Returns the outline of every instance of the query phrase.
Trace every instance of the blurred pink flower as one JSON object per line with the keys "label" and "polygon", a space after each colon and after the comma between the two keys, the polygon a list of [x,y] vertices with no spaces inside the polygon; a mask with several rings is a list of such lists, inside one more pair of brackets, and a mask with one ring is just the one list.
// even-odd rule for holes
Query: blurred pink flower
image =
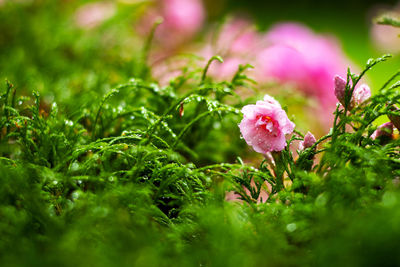
{"label": "blurred pink flower", "polygon": [[373,24],[371,28],[371,37],[374,44],[377,49],[382,52],[388,53],[392,53],[396,54],[400,52],[400,39],[399,37],[400,33],[400,29],[392,26],[386,25]]}
{"label": "blurred pink flower", "polygon": [[110,18],[115,14],[116,10],[115,5],[111,2],[92,2],[94,3],[89,3],[82,6],[76,11],[75,16],[75,21],[78,27],[89,29],[93,28],[99,25],[106,20]]}
{"label": "blurred pink flower", "polygon": [[333,88],[332,77],[337,73],[344,74],[349,62],[341,50],[339,45],[335,38],[316,34],[301,24],[291,23],[283,23],[274,26],[265,36],[264,42],[268,45],[258,56],[256,65],[259,69],[259,80],[269,80],[274,79],[279,82],[291,84],[302,91],[308,96],[316,98],[324,108],[333,108],[336,102]]}
{"label": "blurred pink flower", "polygon": [[274,151],[282,151],[286,146],[286,140],[285,135],[293,132],[295,126],[294,123],[289,120],[286,113],[277,101],[268,95],[266,95],[263,101],[257,101],[256,105],[247,105],[242,108],[243,118],[239,126],[242,135],[248,145],[252,146],[255,151],[264,154]]}
{"label": "blurred pink flower", "polygon": [[241,54],[242,55],[248,54],[250,52],[256,47],[259,40],[259,35],[251,21],[241,18],[237,18],[230,21],[221,29],[217,39],[214,44],[214,48],[216,52],[222,55],[226,55],[230,54],[237,55]]}
{"label": "blurred pink flower", "polygon": [[315,144],[316,143],[316,139],[312,133],[308,132],[307,133],[304,137],[304,140],[299,143],[299,150],[303,150],[309,148]]}
{"label": "blurred pink flower", "polygon": [[[203,6],[201,0],[162,0],[162,13],[164,20],[164,26],[169,30],[173,30],[176,34],[192,35],[199,31],[203,24],[205,14]],[[171,35],[168,36],[171,37]]]}
{"label": "blurred pink flower", "polygon": [[[400,37],[399,39],[400,32],[400,28],[395,27],[388,25],[383,25],[372,22],[370,30],[370,36],[374,45],[380,52],[398,54],[400,51]],[[372,8],[374,9],[370,11],[372,16],[371,21],[382,16],[389,17],[396,19],[400,19],[400,4],[398,4],[394,7],[378,6]]]}
{"label": "blurred pink flower", "polygon": [[151,8],[146,12],[137,26],[137,30],[144,35],[148,35],[156,20],[161,17],[163,21],[157,28],[155,34],[155,38],[165,49],[170,49],[182,44],[186,41],[192,38],[195,34],[199,32],[204,23],[205,17],[205,11],[201,0],[158,0],[153,8]]}

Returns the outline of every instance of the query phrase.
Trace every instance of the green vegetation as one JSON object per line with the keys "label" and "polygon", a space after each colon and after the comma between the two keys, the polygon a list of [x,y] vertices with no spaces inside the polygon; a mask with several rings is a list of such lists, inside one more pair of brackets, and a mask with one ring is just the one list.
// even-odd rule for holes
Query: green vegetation
{"label": "green vegetation", "polygon": [[[184,68],[182,75],[163,87],[149,76],[142,49],[146,42],[132,35],[130,22],[141,7],[122,4],[116,16],[94,31],[81,30],[71,26],[72,5],[54,1],[39,1],[25,6],[10,4],[0,7],[0,75],[7,79],[1,86],[0,112],[0,266],[309,266],[394,266],[400,263],[399,245],[400,235],[400,139],[394,136],[387,140],[371,138],[377,120],[388,121],[387,115],[400,116],[393,108],[400,100],[398,73],[385,77],[389,81],[376,91],[367,103],[352,110],[337,108],[335,124],[330,132],[313,146],[298,154],[288,147],[293,141],[302,140],[302,134],[297,131],[289,141],[276,168],[250,150],[240,136],[238,125],[242,116],[239,111],[243,105],[256,102],[260,95],[245,98],[237,93],[238,88],[253,86],[245,73],[250,66],[242,66],[231,81],[216,82],[207,77],[207,67],[193,56],[193,64]],[[348,71],[347,92],[351,92],[362,77]],[[369,70],[389,57],[384,56],[375,60],[369,60],[365,70]],[[228,191],[236,191],[242,201],[225,201]],[[270,193],[264,204],[258,201],[263,190]]]}

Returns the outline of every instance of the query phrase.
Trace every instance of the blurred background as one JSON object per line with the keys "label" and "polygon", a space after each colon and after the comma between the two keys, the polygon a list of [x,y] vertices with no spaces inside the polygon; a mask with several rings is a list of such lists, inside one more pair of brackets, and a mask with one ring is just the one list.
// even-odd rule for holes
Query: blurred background
{"label": "blurred background", "polygon": [[[363,66],[368,58],[373,57],[377,57],[385,53],[390,53],[397,55],[400,51],[400,42],[399,37],[400,31],[389,26],[377,25],[374,23],[374,19],[383,13],[390,12],[400,12],[400,7],[398,1],[392,0],[386,0],[378,1],[370,0],[362,1],[364,0],[315,1],[311,0],[289,1],[270,1],[254,0],[250,1],[242,0],[227,0],[223,1],[206,1],[210,7],[216,2],[218,2],[218,12],[213,13],[213,18],[217,19],[220,12],[243,11],[248,12],[255,20],[261,29],[267,29],[273,24],[280,21],[297,21],[305,24],[317,32],[334,34],[339,39],[346,54],[355,63],[359,66]],[[399,59],[396,55],[394,59],[376,68],[369,76],[372,88],[381,85],[390,74],[399,68]]]}

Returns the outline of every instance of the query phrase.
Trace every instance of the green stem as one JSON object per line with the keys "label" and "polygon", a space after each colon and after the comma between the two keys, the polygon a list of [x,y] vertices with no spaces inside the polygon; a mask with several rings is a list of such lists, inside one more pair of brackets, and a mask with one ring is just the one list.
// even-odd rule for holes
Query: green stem
{"label": "green stem", "polygon": [[180,140],[183,136],[190,128],[195,123],[204,117],[209,115],[216,111],[222,110],[221,108],[219,109],[217,109],[210,111],[205,112],[199,115],[193,120],[185,126],[183,130],[180,132],[175,141],[171,147],[173,149],[174,149]]}
{"label": "green stem", "polygon": [[284,189],[284,170],[285,170],[281,152],[271,152],[272,157],[274,158],[275,164],[275,170],[274,170],[276,177],[275,176],[276,180],[277,191],[279,191],[282,189]]}
{"label": "green stem", "polygon": [[221,63],[223,63],[223,59],[219,56],[212,56],[214,57],[210,58],[205,67],[203,71],[202,77],[201,80],[201,84],[204,83],[208,70],[211,64],[214,60],[218,60]]}
{"label": "green stem", "polygon": [[141,74],[141,77],[144,77],[146,73],[147,69],[146,65],[148,60],[148,58],[150,51],[152,42],[154,38],[155,32],[157,28],[163,21],[164,20],[160,17],[155,21],[148,37],[143,48],[142,55],[142,61],[143,67],[140,74]]}

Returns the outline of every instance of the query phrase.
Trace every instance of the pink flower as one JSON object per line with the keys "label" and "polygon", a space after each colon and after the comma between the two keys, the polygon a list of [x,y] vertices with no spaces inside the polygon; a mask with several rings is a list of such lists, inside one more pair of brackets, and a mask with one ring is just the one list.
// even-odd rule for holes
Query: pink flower
{"label": "pink flower", "polygon": [[396,27],[393,27],[389,25],[382,25],[374,23],[372,23],[371,30],[371,37],[374,44],[381,52],[398,54],[400,51],[400,38],[398,37],[400,34],[400,29]]}
{"label": "pink flower", "polygon": [[[368,85],[364,84],[361,84],[361,85],[355,88],[352,95],[349,108],[350,110],[357,106],[362,104],[364,102],[371,97],[371,91]],[[344,106],[345,106],[345,99],[346,81],[338,75],[337,74],[334,78],[334,82],[335,86],[334,89],[335,95],[338,101]],[[351,83],[350,86],[351,88]]]}
{"label": "pink flower", "polygon": [[[164,18],[164,25],[166,29],[171,30],[177,34],[192,35],[198,31],[202,27],[205,15],[204,9],[201,0],[162,0],[162,14]],[[171,37],[171,35],[168,36]]]}
{"label": "pink flower", "polygon": [[78,9],[75,15],[75,20],[77,25],[82,28],[89,29],[93,28],[99,25],[104,21],[110,18],[115,14],[116,10],[115,5],[111,2],[95,2],[89,3],[84,5]]}
{"label": "pink flower", "polygon": [[311,147],[316,143],[316,139],[312,133],[308,132],[307,133],[304,138],[304,139],[299,145],[299,150],[303,150]]}
{"label": "pink flower", "polygon": [[289,120],[285,111],[281,107],[279,103],[273,98],[266,94],[263,101],[257,101],[255,105],[247,105],[242,108],[243,118],[239,126],[242,135],[248,145],[252,146],[255,151],[264,154],[274,151],[282,151],[286,146],[286,140],[285,135],[293,132],[295,124]]}
{"label": "pink flower", "polygon": [[375,132],[371,135],[371,138],[374,140],[378,138],[384,137],[385,138],[391,138],[393,133],[393,126],[394,126],[390,121],[379,126]]}
{"label": "pink flower", "polygon": [[[400,50],[400,37],[399,39],[400,32],[400,28],[387,25],[383,25],[375,23],[371,23],[370,32],[370,36],[375,47],[381,52],[386,53],[399,54]],[[398,4],[390,9],[382,6],[378,6],[374,8],[370,11],[371,20],[376,18],[387,17],[397,19],[400,17],[400,5]]]}

